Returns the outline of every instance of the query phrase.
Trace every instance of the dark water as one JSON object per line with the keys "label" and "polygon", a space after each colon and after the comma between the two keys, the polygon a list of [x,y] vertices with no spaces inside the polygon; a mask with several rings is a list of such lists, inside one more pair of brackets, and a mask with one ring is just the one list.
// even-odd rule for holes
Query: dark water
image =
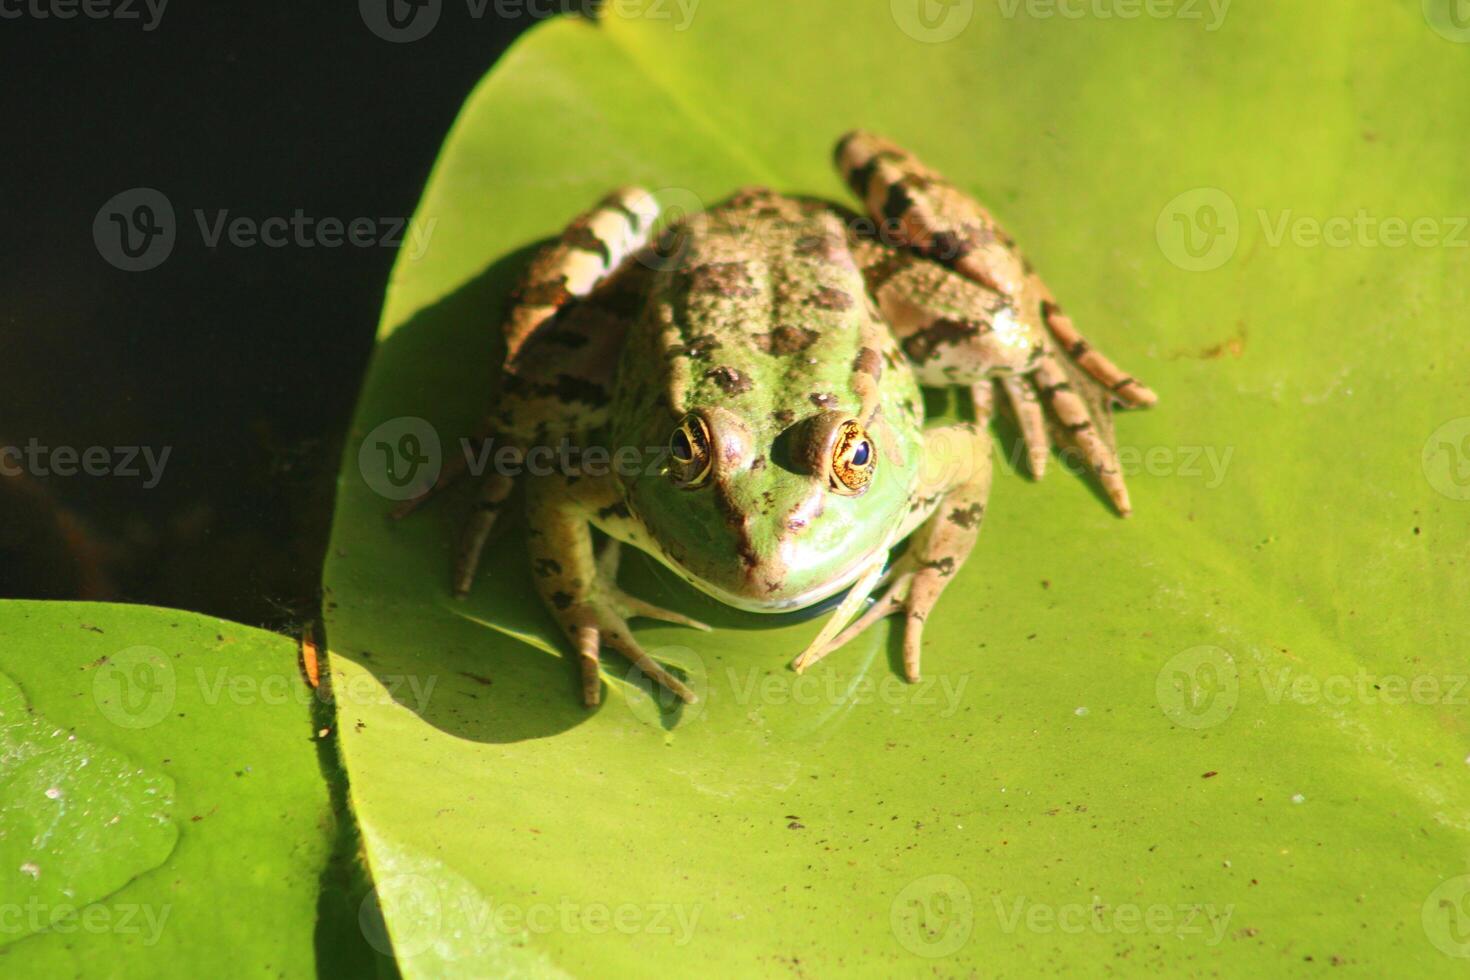
{"label": "dark water", "polygon": [[[0,596],[109,598],[194,609],[264,626],[286,626],[314,610],[339,450],[371,344],[384,284],[394,257],[392,225],[410,215],[439,145],[465,95],[515,36],[555,3],[444,1],[438,25],[418,41],[390,44],[370,28],[371,8],[348,2],[167,3],[113,2],[106,17],[62,17],[56,0],[5,0],[0,26],[0,99],[4,99],[0,296],[0,453],[0,470]],[[418,9],[401,0],[382,0],[404,25]],[[343,240],[355,220],[359,245]]]}

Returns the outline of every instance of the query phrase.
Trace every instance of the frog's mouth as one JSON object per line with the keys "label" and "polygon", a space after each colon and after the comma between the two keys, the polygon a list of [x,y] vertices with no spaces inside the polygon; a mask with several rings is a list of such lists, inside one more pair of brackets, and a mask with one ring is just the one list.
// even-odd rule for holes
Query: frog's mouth
{"label": "frog's mouth", "polygon": [[726,605],[745,611],[768,614],[780,614],[804,609],[824,601],[850,588],[877,559],[891,549],[892,544],[886,541],[855,559],[843,573],[795,595],[782,595],[778,593],[765,597],[730,591],[704,579],[682,566],[670,557],[662,554],[656,556],[668,567],[695,588]]}

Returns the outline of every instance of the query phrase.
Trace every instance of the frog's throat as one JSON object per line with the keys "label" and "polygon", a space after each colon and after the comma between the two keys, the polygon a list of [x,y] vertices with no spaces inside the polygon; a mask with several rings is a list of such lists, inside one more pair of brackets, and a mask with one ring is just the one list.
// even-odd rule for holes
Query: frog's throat
{"label": "frog's throat", "polygon": [[667,556],[660,554],[655,556],[688,583],[707,595],[729,606],[746,611],[769,614],[778,614],[800,610],[821,602],[852,586],[872,565],[882,555],[886,554],[893,546],[892,539],[886,539],[878,546],[868,551],[839,576],[795,596],[776,599],[762,599],[733,594],[699,578]]}

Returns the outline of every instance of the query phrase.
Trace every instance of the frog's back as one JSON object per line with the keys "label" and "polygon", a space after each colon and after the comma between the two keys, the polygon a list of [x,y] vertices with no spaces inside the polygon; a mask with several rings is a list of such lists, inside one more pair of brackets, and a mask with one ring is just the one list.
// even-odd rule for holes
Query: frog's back
{"label": "frog's back", "polygon": [[638,412],[659,409],[677,416],[697,408],[720,406],[740,414],[757,434],[774,435],[796,419],[827,408],[859,413],[865,384],[854,379],[855,368],[875,380],[889,339],[847,245],[841,214],[830,205],[755,189],[740,192],[731,199],[670,229],[664,253],[671,257],[657,275],[645,316],[635,330],[624,356],[635,358],[652,390],[628,393]]}

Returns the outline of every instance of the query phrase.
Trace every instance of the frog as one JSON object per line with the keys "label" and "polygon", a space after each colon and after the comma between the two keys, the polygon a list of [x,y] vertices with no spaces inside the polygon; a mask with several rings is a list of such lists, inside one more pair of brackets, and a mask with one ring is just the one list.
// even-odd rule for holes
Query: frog
{"label": "frog", "polygon": [[[617,583],[622,548],[643,550],[695,588],[732,608],[766,615],[837,604],[791,667],[804,672],[888,616],[901,616],[904,679],[920,681],[924,623],[977,544],[992,482],[991,422],[1001,410],[1012,419],[1031,478],[1040,479],[1054,450],[1079,453],[1118,515],[1132,512],[1112,423],[1113,408],[1152,406],[1157,395],[1087,342],[992,212],[894,140],[860,129],[837,140],[832,160],[862,207],[748,186],[707,208],[666,215],[653,194],[633,185],[612,191],[536,252],[510,295],[499,384],[477,439],[499,445],[496,468],[484,475],[455,553],[450,585],[460,598],[471,592],[487,541],[519,483],[532,580],[579,666],[581,701],[590,708],[601,703],[604,650],[617,653],[676,698],[691,703],[697,694],[641,646],[628,623],[639,616],[708,631],[706,623],[628,594]],[[924,389],[958,389],[971,417],[947,424],[926,423]],[[401,518],[463,473],[462,460],[394,511]],[[530,465],[553,446],[561,446],[560,466]]]}

